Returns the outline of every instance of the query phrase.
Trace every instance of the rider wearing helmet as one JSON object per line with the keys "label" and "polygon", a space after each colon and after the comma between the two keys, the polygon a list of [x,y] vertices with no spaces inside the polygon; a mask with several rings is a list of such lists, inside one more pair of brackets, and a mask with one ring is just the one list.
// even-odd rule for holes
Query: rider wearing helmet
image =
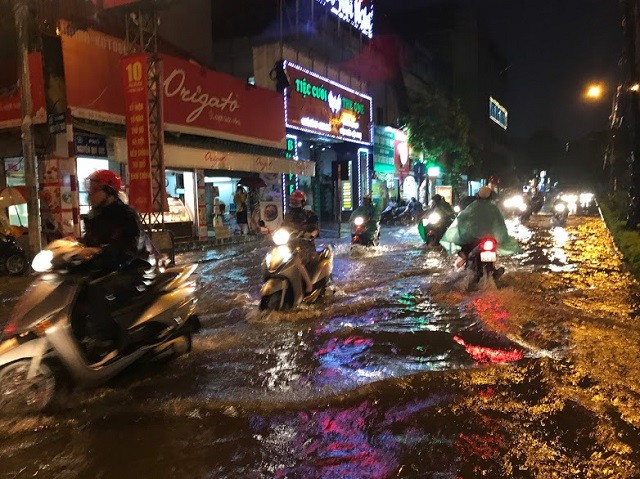
{"label": "rider wearing helmet", "polygon": [[305,290],[307,294],[313,292],[313,284],[305,265],[314,259],[315,255],[315,245],[314,238],[319,235],[319,221],[317,216],[312,210],[308,210],[304,208],[306,204],[306,197],[305,193],[299,190],[295,190],[290,196],[289,201],[289,209],[285,215],[282,226],[294,232],[304,232],[304,237],[293,241],[292,244],[297,248],[299,253],[296,257],[296,265],[305,283]]}
{"label": "rider wearing helmet", "polygon": [[89,264],[101,277],[91,282],[87,292],[87,298],[90,309],[87,324],[89,329],[93,328],[93,338],[101,340],[118,340],[121,347],[126,338],[124,331],[128,325],[117,325],[109,312],[123,306],[126,301],[137,292],[136,288],[141,282],[142,270],[149,268],[150,249],[138,213],[131,207],[123,202],[120,196],[122,188],[120,177],[108,170],[97,170],[86,179],[87,192],[91,210],[84,220],[85,234],[79,241],[85,246],[79,255],[80,259],[89,260]]}
{"label": "rider wearing helmet", "polygon": [[363,204],[354,210],[350,217],[350,221],[359,216],[364,217],[368,222],[377,223],[379,222],[379,216],[375,207],[372,202],[372,198],[370,194],[363,195],[362,202]]}
{"label": "rider wearing helmet", "polygon": [[[492,190],[487,186],[483,186],[479,190],[474,201],[460,213],[444,234],[440,242],[449,251],[459,250],[459,258],[455,266],[462,267],[465,263],[468,255],[479,240],[487,236],[494,237],[498,245],[498,253],[506,255],[517,253],[520,249],[516,240],[508,235],[507,228],[503,217],[498,207],[492,200]],[[504,272],[504,268],[499,268],[498,276]]]}

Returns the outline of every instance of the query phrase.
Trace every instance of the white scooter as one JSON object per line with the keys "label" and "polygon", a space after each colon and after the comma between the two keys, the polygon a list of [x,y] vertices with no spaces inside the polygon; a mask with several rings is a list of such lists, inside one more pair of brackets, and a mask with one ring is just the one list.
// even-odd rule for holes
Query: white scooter
{"label": "white scooter", "polygon": [[263,263],[264,281],[261,291],[260,310],[286,310],[297,306],[304,302],[313,303],[319,299],[330,284],[333,267],[333,249],[327,245],[317,248],[315,258],[309,264],[305,265],[313,283],[313,291],[309,294],[305,295],[304,281],[295,262],[295,258],[299,253],[289,242],[295,240],[304,240],[302,233],[294,235],[284,228],[280,228],[274,232],[272,238],[275,245],[266,256]]}
{"label": "white scooter", "polygon": [[35,271],[42,273],[18,302],[3,333],[0,345],[0,411],[39,411],[50,405],[60,384],[68,381],[82,387],[97,385],[108,380],[136,361],[145,358],[167,357],[190,351],[192,334],[198,331],[201,326],[195,312],[195,281],[191,276],[197,265],[169,268],[144,282],[146,288],[133,298],[127,306],[112,313],[120,324],[127,324],[131,346],[120,352],[111,349],[110,353],[101,356],[92,348],[95,343],[86,333],[86,313],[92,306],[82,302],[89,281],[87,270],[75,257],[82,245],[68,240],[56,240],[34,258],[32,266]]}

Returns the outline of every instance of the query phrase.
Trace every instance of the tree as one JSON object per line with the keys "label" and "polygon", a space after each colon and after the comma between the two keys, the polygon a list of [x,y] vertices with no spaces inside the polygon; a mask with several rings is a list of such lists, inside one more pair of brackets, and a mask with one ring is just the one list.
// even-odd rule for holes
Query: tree
{"label": "tree", "polygon": [[431,86],[420,92],[410,96],[409,109],[403,120],[409,131],[409,143],[412,148],[424,152],[427,161],[436,161],[440,163],[448,174],[456,176],[464,172],[474,163],[471,153],[471,147],[469,137],[469,120],[462,110],[458,101],[449,99],[439,90],[435,87]]}

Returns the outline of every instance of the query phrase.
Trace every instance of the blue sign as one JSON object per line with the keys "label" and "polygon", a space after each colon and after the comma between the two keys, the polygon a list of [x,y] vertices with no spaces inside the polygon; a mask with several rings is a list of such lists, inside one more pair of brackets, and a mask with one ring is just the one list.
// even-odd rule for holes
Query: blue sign
{"label": "blue sign", "polygon": [[78,156],[83,156],[104,158],[108,156],[106,137],[99,135],[84,133],[74,133],[74,142],[76,154]]}

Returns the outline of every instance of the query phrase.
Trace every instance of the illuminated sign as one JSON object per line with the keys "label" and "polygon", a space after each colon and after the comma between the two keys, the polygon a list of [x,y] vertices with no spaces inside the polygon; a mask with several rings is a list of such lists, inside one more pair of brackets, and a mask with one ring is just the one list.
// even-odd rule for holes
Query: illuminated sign
{"label": "illuminated sign", "polygon": [[490,119],[492,120],[506,130],[508,123],[508,114],[506,109],[497,102],[494,98],[490,97],[489,106]]}
{"label": "illuminated sign", "polygon": [[290,80],[290,85],[285,96],[285,118],[287,127],[353,142],[370,145],[372,141],[372,101],[370,97],[292,63],[285,62],[285,68]]}
{"label": "illuminated sign", "polygon": [[327,8],[329,8],[331,12],[342,20],[348,23],[354,27],[367,37],[372,38],[373,32],[373,0],[316,0],[321,4]]}

